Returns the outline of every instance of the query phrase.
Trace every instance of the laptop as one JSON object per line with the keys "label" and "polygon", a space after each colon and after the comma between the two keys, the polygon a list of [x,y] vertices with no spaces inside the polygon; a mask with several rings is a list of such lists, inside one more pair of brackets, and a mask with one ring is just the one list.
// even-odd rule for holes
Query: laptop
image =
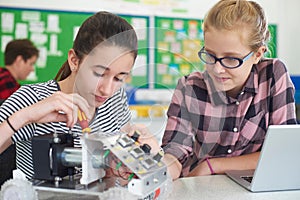
{"label": "laptop", "polygon": [[286,190],[295,190],[300,189],[300,125],[270,125],[267,131],[266,137],[261,152],[257,167],[255,170],[241,170],[227,171],[226,175],[239,184],[249,190],[253,192],[279,191]]}

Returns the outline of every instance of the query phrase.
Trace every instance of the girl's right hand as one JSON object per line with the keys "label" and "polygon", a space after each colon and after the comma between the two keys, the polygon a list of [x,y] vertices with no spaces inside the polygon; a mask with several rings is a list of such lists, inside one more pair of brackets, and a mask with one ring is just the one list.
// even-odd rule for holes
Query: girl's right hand
{"label": "girl's right hand", "polygon": [[19,111],[23,113],[24,117],[28,119],[26,123],[34,123],[59,122],[61,121],[66,123],[68,127],[73,127],[77,121],[78,113],[78,109],[85,113],[88,119],[91,119],[92,117],[88,103],[84,98],[77,94],[66,94],[60,91],[55,93],[49,97]]}

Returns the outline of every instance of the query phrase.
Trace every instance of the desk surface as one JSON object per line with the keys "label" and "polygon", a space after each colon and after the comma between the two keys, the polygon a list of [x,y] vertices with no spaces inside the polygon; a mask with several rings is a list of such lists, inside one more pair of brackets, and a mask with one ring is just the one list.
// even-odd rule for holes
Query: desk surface
{"label": "desk surface", "polygon": [[233,181],[225,175],[216,175],[214,176],[205,176],[199,177],[183,178],[176,180],[173,184],[173,189],[171,195],[167,198],[170,200],[188,200],[192,199],[211,200],[219,199],[226,200],[274,200],[300,200],[300,190],[289,191],[271,192],[252,193],[242,187]]}
{"label": "desk surface", "polygon": [[[300,200],[300,190],[288,191],[273,192],[269,192],[253,193],[245,189],[233,181],[225,175],[216,175],[214,176],[206,176],[186,178],[182,178],[177,180],[173,182],[173,189],[171,193],[166,200],[192,200],[196,199],[205,200]],[[76,192],[54,192],[48,189],[46,190],[38,190],[39,200],[62,199],[67,200],[87,199],[88,200],[99,200],[98,195],[92,192],[88,194],[85,191],[85,194]]]}

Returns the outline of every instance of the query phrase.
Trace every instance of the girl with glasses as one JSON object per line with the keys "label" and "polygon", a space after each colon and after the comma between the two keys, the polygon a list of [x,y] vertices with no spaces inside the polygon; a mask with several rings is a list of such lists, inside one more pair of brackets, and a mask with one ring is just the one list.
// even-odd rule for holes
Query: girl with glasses
{"label": "girl with glasses", "polygon": [[198,53],[201,61],[205,63],[205,72],[195,72],[181,78],[174,92],[168,112],[168,120],[162,143],[165,154],[164,159],[168,164],[173,179],[185,176],[196,176],[214,174],[222,174],[227,170],[255,169],[268,127],[273,124],[296,124],[294,96],[294,88],[284,63],[278,59],[270,59],[264,58],[264,54],[267,50],[267,43],[270,38],[266,16],[261,6],[254,1],[240,0],[221,0],[210,9],[203,22],[204,38],[204,46]]}

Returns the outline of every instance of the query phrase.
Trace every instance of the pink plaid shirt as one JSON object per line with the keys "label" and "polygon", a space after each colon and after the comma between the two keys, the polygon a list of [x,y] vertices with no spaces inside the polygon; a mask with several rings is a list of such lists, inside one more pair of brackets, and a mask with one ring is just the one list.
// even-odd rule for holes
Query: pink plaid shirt
{"label": "pink plaid shirt", "polygon": [[253,66],[251,73],[243,89],[237,97],[233,98],[226,96],[226,92],[220,92],[216,91],[207,72],[202,73],[198,72],[193,73],[180,79],[174,92],[168,112],[168,120],[163,139],[163,147],[165,152],[174,156],[179,160],[183,167],[181,176],[185,176],[206,157],[232,157],[259,151],[262,146],[268,126],[274,124],[297,124],[296,119],[294,97],[294,88],[284,64],[279,59],[266,59]]}

